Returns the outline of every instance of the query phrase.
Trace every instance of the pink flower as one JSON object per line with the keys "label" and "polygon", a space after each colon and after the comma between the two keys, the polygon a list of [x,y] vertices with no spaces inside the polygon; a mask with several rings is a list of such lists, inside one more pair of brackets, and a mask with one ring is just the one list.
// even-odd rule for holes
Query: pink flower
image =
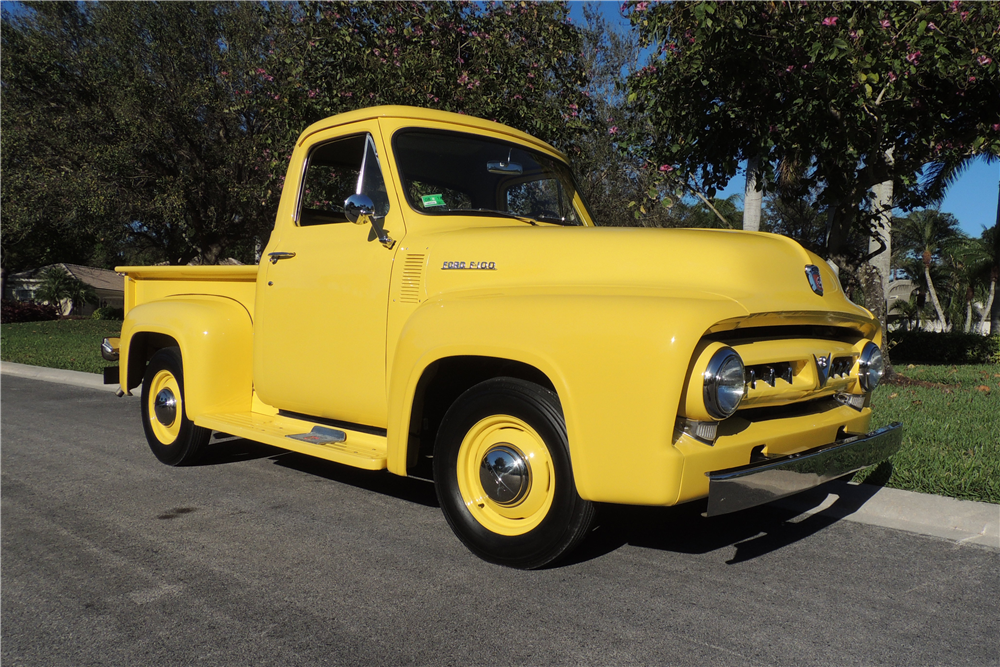
{"label": "pink flower", "polygon": [[645,1],[643,1],[636,4],[635,9],[637,11],[645,11],[647,8],[649,3]]}
{"label": "pink flower", "polygon": [[309,98],[313,98],[317,97],[318,91],[314,89],[308,91],[308,96]]}
{"label": "pink flower", "polygon": [[618,130],[617,126],[612,126],[609,130],[609,134],[613,135],[616,134],[617,134]]}
{"label": "pink flower", "polygon": [[891,26],[891,22],[887,19],[882,19],[879,24],[881,28],[885,29],[889,29]]}
{"label": "pink flower", "polygon": [[958,9],[961,3],[959,0],[955,0],[949,4],[952,12],[954,12],[958,11]]}
{"label": "pink flower", "polygon": [[827,26],[835,26],[839,17],[833,16],[831,17],[823,18],[822,25]]}
{"label": "pink flower", "polygon": [[673,171],[674,167],[670,165],[664,164],[659,167],[659,171],[661,172],[668,173]]}
{"label": "pink flower", "polygon": [[894,82],[897,80],[897,76],[894,72],[890,71],[888,74],[888,77],[890,82]]}
{"label": "pink flower", "polygon": [[917,62],[921,53],[919,50],[914,52],[910,53],[906,56],[906,59],[909,63],[914,64]]}
{"label": "pink flower", "polygon": [[224,71],[220,72],[220,75],[224,77],[229,75],[228,71]]}
{"label": "pink flower", "polygon": [[995,131],[1000,131],[1000,123],[996,123],[991,126],[991,129]]}
{"label": "pink flower", "polygon": [[928,30],[934,31],[938,29],[935,23],[931,22],[930,21],[927,25]]}
{"label": "pink flower", "polygon": [[993,60],[988,56],[984,54],[978,57],[977,60],[978,64],[982,66],[986,66],[990,64]]}
{"label": "pink flower", "polygon": [[463,85],[467,84],[469,80],[468,74],[464,73],[458,78],[457,82],[458,84]]}

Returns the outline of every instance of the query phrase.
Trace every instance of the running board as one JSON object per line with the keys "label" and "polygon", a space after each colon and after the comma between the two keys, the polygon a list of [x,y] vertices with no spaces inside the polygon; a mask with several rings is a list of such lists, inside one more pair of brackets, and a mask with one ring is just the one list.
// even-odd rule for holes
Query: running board
{"label": "running board", "polygon": [[195,425],[315,457],[369,470],[381,470],[387,467],[387,441],[385,437],[344,429],[334,429],[314,422],[278,415],[269,415],[253,412],[204,414],[194,420]]}

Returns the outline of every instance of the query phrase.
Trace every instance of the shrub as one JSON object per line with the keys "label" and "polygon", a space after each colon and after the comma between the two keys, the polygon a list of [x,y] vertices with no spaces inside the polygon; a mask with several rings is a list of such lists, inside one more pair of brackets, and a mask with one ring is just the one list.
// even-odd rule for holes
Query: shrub
{"label": "shrub", "polygon": [[1000,344],[1000,336],[987,337],[982,335],[957,332],[940,333],[917,331],[908,332],[891,332],[889,336],[890,344],[890,357],[895,362],[904,362],[918,364],[971,364],[996,363]]}
{"label": "shrub", "polygon": [[95,310],[91,316],[91,319],[97,320],[114,321],[122,321],[124,318],[124,309],[119,307],[104,306]]}
{"label": "shrub", "polygon": [[0,322],[5,324],[14,323],[55,320],[59,318],[60,312],[55,306],[31,302],[25,302],[10,300],[3,300],[0,304]]}

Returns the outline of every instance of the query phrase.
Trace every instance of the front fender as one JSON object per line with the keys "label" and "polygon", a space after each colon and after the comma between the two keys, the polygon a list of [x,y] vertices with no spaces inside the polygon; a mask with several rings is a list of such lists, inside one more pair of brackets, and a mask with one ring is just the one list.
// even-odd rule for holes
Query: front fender
{"label": "front fender", "polygon": [[729,299],[712,295],[612,294],[545,294],[454,296],[429,300],[413,313],[403,328],[393,357],[389,391],[389,470],[405,475],[407,425],[416,388],[422,374],[434,361],[453,356],[483,356],[514,360],[535,367],[549,378],[560,398],[565,416],[575,481],[581,497],[594,501],[661,505],[676,502],[682,470],[682,456],[670,443],[679,402],[694,347],[710,326],[720,321],[747,315],[746,309]]}
{"label": "front fender", "polygon": [[145,363],[147,354],[131,354],[133,341],[142,340],[147,333],[169,337],[180,347],[184,373],[185,408],[190,419],[209,413],[251,410],[252,390],[252,320],[246,308],[233,299],[207,295],[183,295],[146,303],[131,309],[122,325],[120,356],[120,380],[123,388],[131,389],[128,382],[130,364]]}

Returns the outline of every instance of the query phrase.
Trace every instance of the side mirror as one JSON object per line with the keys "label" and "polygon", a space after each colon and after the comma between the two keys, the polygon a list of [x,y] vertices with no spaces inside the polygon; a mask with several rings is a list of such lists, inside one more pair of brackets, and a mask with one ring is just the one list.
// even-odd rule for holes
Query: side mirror
{"label": "side mirror", "polygon": [[344,204],[344,209],[346,216],[350,222],[360,225],[369,224],[374,213],[374,205],[370,197],[360,194],[356,194],[349,197]]}
{"label": "side mirror", "polygon": [[386,249],[393,249],[396,240],[391,239],[378,222],[374,214],[375,209],[371,198],[365,195],[356,194],[349,197],[344,204],[345,214],[349,221],[358,225],[370,224],[378,239]]}

